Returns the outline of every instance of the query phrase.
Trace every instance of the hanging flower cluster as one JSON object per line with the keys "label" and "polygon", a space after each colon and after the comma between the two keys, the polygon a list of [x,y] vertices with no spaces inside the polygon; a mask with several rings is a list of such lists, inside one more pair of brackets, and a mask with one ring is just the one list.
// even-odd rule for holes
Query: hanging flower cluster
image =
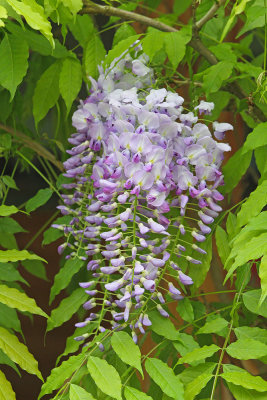
{"label": "hanging flower cluster", "polygon": [[[78,257],[88,261],[87,267],[91,281],[79,283],[89,297],[83,308],[92,311],[85,321],[75,325],[84,326],[97,320],[97,330],[104,331],[102,321],[106,312],[111,314],[113,328],[124,327],[128,320],[135,341],[138,330],[144,334],[144,327],[152,324],[146,312],[151,300],[162,316],[169,317],[165,305],[166,295],[177,300],[182,298],[181,288],[193,283],[192,279],[181,271],[177,257],[185,257],[187,261],[198,265],[197,253],[205,253],[200,244],[211,231],[209,226],[221,210],[217,202],[224,198],[216,188],[224,183],[220,168],[224,152],[230,150],[229,145],[215,141],[207,125],[198,122],[198,117],[192,112],[184,112],[183,106],[184,98],[164,88],[157,89],[152,70],[148,65],[149,60],[139,45],[132,50],[132,56],[127,51],[106,69],[101,66],[98,80],[91,79],[91,94],[80,106],[73,116],[73,126],[78,130],[68,141],[74,146],[68,152],[71,156],[64,164],[66,171],[65,176],[73,179],[70,183],[62,185],[66,189],[71,189],[71,194],[63,196],[65,205],[59,207],[63,215],[71,215],[72,219],[68,225],[54,225],[55,228],[63,229],[68,240],[58,248],[61,254],[66,247],[70,249],[67,258]],[[213,135],[220,140],[224,137],[224,132],[234,128],[229,124],[215,122]],[[213,103],[202,102],[194,109],[200,113],[209,114],[214,107]],[[173,278],[163,287],[162,281],[167,271],[172,271]],[[193,210],[194,218],[187,219],[186,208]],[[186,249],[189,245],[194,252],[194,257],[186,255]],[[190,234],[191,241],[182,240],[186,232]],[[85,339],[86,335],[76,338]]]}

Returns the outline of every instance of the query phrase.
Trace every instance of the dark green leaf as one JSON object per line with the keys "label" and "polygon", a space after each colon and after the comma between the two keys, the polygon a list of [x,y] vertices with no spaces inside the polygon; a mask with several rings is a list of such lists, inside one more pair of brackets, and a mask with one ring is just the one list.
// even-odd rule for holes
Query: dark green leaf
{"label": "dark green leaf", "polygon": [[90,16],[86,14],[84,15],[77,15],[75,21],[71,21],[68,25],[70,30],[77,41],[84,47],[86,47],[86,45],[90,37],[93,33],[95,29],[91,16]]}
{"label": "dark green leaf", "polygon": [[18,222],[11,218],[7,217],[2,217],[4,218],[0,218],[0,232],[3,233],[9,233],[11,234],[21,232],[25,232],[25,231],[18,223]]}
{"label": "dark green leaf", "polygon": [[19,281],[24,283],[27,284],[27,283],[24,279],[19,273],[16,267],[13,265],[9,263],[0,263],[0,280],[10,282],[15,281]]}
{"label": "dark green leaf", "polygon": [[29,52],[27,43],[20,37],[13,35],[8,35],[6,34],[0,45],[0,57],[1,61],[0,78],[0,84],[4,87],[11,93],[11,101],[15,94],[17,86],[20,84],[27,71],[28,65],[28,60]]}
{"label": "dark green leaf", "polygon": [[48,280],[47,278],[46,271],[45,267],[41,261],[37,260],[23,260],[21,264],[29,273],[41,279]]}
{"label": "dark green leaf", "polygon": [[50,319],[48,321],[47,328],[47,332],[61,325],[72,317],[72,316],[88,298],[88,296],[82,288],[78,288],[67,297],[68,298],[63,299],[58,307],[52,311]]}
{"label": "dark green leaf", "polygon": [[26,211],[29,213],[30,213],[38,208],[43,205],[46,204],[51,197],[53,193],[53,190],[49,188],[45,188],[47,189],[41,189],[37,192],[35,196],[28,200],[25,206]]}
{"label": "dark green leaf", "polygon": [[61,67],[61,62],[55,62],[43,73],[41,77],[38,81],[34,92],[33,101],[33,113],[35,120],[36,124],[45,117],[49,110],[54,106],[58,99],[59,95],[59,79]]}
{"label": "dark green leaf", "polygon": [[16,310],[13,309],[4,304],[0,303],[0,326],[2,326],[8,329],[12,329],[17,332],[21,332],[21,325]]}
{"label": "dark green leaf", "polygon": [[85,262],[77,258],[75,259],[71,259],[67,260],[63,267],[59,270],[58,274],[55,276],[54,283],[51,289],[49,302],[51,303],[59,292],[68,286],[68,285],[71,281],[72,277],[81,269]]}
{"label": "dark green leaf", "polygon": [[60,92],[65,102],[67,109],[67,113],[69,113],[72,104],[79,92],[81,88],[82,82],[82,71],[80,63],[77,59],[73,58],[66,58],[63,62],[62,69],[60,73],[59,86]]}
{"label": "dark green leaf", "polygon": [[4,175],[2,178],[2,179],[6,186],[12,189],[19,190],[17,186],[16,185],[15,180],[11,177],[7,175]]}

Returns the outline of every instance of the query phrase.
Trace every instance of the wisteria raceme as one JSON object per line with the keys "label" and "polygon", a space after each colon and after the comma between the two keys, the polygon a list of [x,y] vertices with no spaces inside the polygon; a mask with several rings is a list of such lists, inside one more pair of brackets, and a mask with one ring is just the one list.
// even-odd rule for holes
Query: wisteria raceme
{"label": "wisteria raceme", "polygon": [[[78,327],[94,323],[97,331],[104,332],[103,319],[112,317],[111,323],[114,329],[120,329],[129,324],[132,330],[133,339],[137,340],[138,332],[145,333],[145,327],[152,324],[146,311],[154,307],[165,317],[169,315],[164,304],[167,298],[179,300],[185,295],[184,286],[193,284],[192,280],[179,266],[179,257],[184,257],[189,263],[200,264],[197,254],[205,253],[200,244],[211,231],[210,225],[221,210],[217,202],[224,198],[216,188],[224,183],[220,168],[224,152],[230,150],[230,145],[215,141],[208,127],[192,112],[185,113],[183,107],[184,98],[164,88],[157,89],[153,71],[148,65],[149,59],[142,51],[140,44],[132,50],[124,53],[107,68],[99,67],[99,77],[97,81],[91,78],[90,96],[82,102],[73,116],[73,125],[77,131],[68,141],[74,146],[68,151],[70,157],[64,164],[66,171],[65,176],[71,178],[71,183],[62,185],[72,193],[63,195],[65,205],[58,207],[64,215],[71,215],[70,224],[53,227],[63,229],[68,240],[58,248],[60,253],[68,249],[67,259],[77,257],[88,262],[88,282],[79,283],[90,297],[83,307],[91,312],[84,322],[78,323]],[[219,141],[223,138],[225,131],[233,129],[232,125],[214,122],[213,126],[215,130],[214,135]],[[210,114],[214,107],[213,103],[201,101],[195,112]],[[185,233],[190,234],[191,240],[183,240]],[[187,218],[187,209],[191,210],[193,217]],[[188,256],[186,251],[189,247],[193,256]],[[167,283],[165,277],[172,275]],[[76,338],[83,340],[87,335]]]}

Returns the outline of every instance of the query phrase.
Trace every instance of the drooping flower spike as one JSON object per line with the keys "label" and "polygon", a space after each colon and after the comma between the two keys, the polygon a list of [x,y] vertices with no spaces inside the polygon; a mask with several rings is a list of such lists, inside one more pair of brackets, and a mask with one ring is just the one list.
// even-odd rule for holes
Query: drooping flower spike
{"label": "drooping flower spike", "polygon": [[[217,202],[224,198],[216,189],[224,183],[220,168],[224,152],[231,150],[228,145],[214,140],[208,126],[198,122],[198,117],[191,112],[183,113],[183,98],[176,93],[168,91],[164,88],[156,89],[153,70],[148,66],[149,58],[143,53],[139,45],[132,50],[132,57],[128,51],[105,69],[100,65],[98,81],[91,78],[90,96],[82,102],[73,116],[73,125],[77,130],[68,141],[74,146],[68,152],[71,156],[64,164],[66,171],[65,176],[71,178],[71,182],[61,186],[71,191],[70,195],[63,195],[65,206],[58,206],[63,215],[71,215],[69,224],[55,227],[63,230],[68,241],[59,247],[60,255],[67,247],[68,251],[67,258],[77,257],[88,261],[88,282],[80,283],[90,298],[83,306],[90,314],[79,326],[95,323],[99,331],[103,330],[102,320],[107,312],[111,315],[113,328],[120,329],[129,324],[135,341],[139,331],[144,334],[144,327],[151,325],[147,312],[153,306],[165,317],[169,316],[165,305],[166,297],[176,300],[182,299],[182,286],[193,284],[193,280],[180,269],[178,256],[194,264],[198,264],[197,254],[205,253],[200,244],[211,231],[209,226],[221,210]],[[197,108],[199,112],[210,113],[215,105],[201,101]],[[228,124],[214,124],[216,138],[225,131],[233,128]],[[186,207],[194,210],[194,218],[187,219]],[[191,243],[182,239],[186,232],[191,235]],[[193,251],[192,257],[185,254],[189,245]],[[167,286],[163,283],[169,273],[172,277]],[[98,297],[98,290],[105,294]]]}

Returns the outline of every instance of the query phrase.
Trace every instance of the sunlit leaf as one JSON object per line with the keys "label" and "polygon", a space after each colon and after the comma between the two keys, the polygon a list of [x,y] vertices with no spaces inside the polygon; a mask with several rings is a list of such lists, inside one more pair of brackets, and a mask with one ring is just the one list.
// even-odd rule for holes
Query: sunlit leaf
{"label": "sunlit leaf", "polygon": [[3,372],[0,371],[0,400],[15,400],[16,398],[15,393],[12,388],[11,384],[6,378]]}
{"label": "sunlit leaf", "polygon": [[108,364],[106,360],[91,356],[88,358],[87,367],[89,372],[96,384],[102,392],[118,400],[122,400],[121,394],[121,390],[122,386],[119,374],[114,367]]}
{"label": "sunlit leaf", "polygon": [[134,343],[132,338],[130,337],[128,333],[124,332],[114,332],[111,339],[111,343],[114,350],[123,362],[132,366],[139,370],[139,372],[143,375],[141,364],[141,353],[139,347]]}
{"label": "sunlit leaf", "polygon": [[25,345],[20,342],[16,336],[12,334],[7,330],[1,327],[0,328],[0,348],[7,354],[9,358],[20,366],[20,367],[28,372],[37,376],[42,380],[42,376],[38,368],[38,364],[31,353],[30,353]]}
{"label": "sunlit leaf", "polygon": [[83,388],[74,384],[71,384],[70,387],[70,393],[69,391],[70,396],[70,400],[95,400],[95,398]]}
{"label": "sunlit leaf", "polygon": [[254,376],[250,374],[246,371],[242,372],[235,372],[231,371],[233,372],[225,372],[221,374],[221,377],[227,381],[228,382],[236,384],[248,389],[252,389],[257,391],[260,392],[266,392],[267,390],[267,382],[262,379],[262,378],[258,376]]}

